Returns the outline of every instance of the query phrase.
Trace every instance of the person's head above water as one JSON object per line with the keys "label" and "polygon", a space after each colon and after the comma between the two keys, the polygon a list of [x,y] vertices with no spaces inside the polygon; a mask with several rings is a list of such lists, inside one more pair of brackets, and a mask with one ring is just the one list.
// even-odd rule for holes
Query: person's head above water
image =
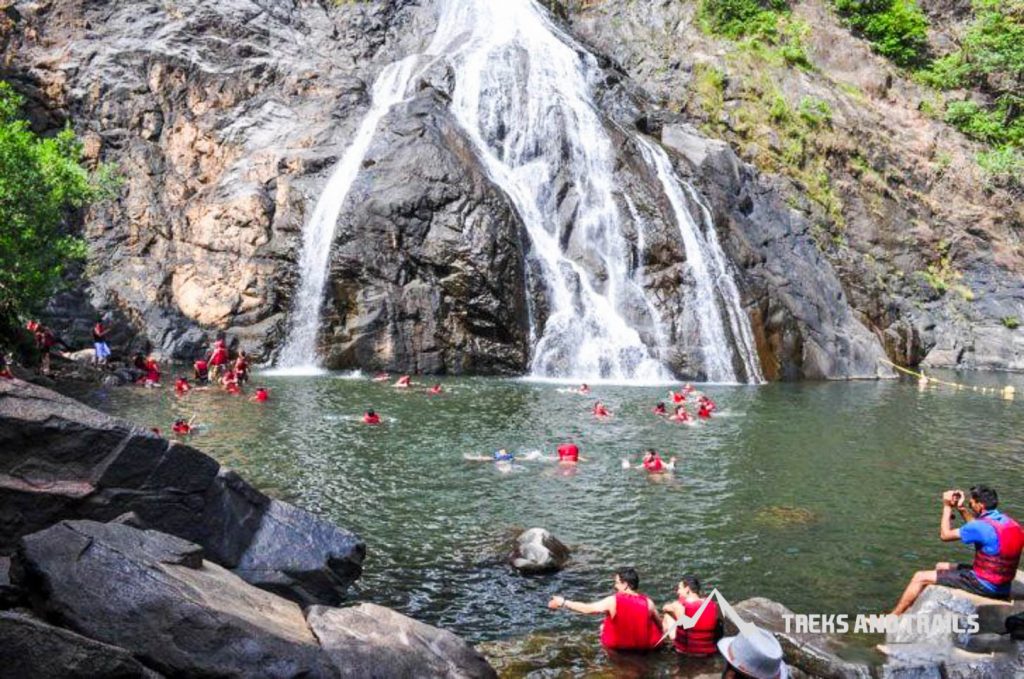
{"label": "person's head above water", "polygon": [[618,570],[615,575],[614,579],[616,591],[621,592],[627,590],[637,591],[639,587],[639,576],[635,568],[631,567],[625,567]]}
{"label": "person's head above water", "polygon": [[372,417],[376,415],[375,411],[373,409],[369,409],[366,411],[366,415],[370,417]]}

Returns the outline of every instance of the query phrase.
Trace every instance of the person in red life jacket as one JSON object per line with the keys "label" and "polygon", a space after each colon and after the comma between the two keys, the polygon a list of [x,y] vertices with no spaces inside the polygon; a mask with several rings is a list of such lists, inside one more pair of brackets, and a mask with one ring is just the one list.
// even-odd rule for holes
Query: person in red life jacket
{"label": "person in red life jacket", "polygon": [[607,409],[601,401],[595,403],[592,411],[594,416],[598,418],[607,418],[612,416],[611,412],[607,410]]}
{"label": "person in red life jacket", "polygon": [[51,330],[47,327],[34,321],[36,329],[34,333],[36,344],[41,353],[41,362],[40,369],[42,374],[49,375],[51,371],[51,353],[54,347],[57,343],[57,339]]}
{"label": "person in red life jacket", "polygon": [[571,601],[562,596],[553,596],[548,603],[548,607],[553,610],[564,608],[577,613],[588,614],[600,614],[605,617],[600,630],[600,643],[607,649],[621,651],[650,651],[656,648],[662,637],[661,619],[653,601],[638,591],[639,577],[634,568],[623,568],[614,575],[614,594],[599,601],[591,603]]}
{"label": "person in red life jacket", "polygon": [[705,395],[701,395],[699,399],[699,403],[705,405],[709,413],[713,412],[718,408],[714,401]]}
{"label": "person in red life jacket", "polygon": [[685,393],[676,391],[670,390],[669,395],[671,399],[674,404],[684,403],[686,401],[686,397]]}
{"label": "person in red life jacket", "polygon": [[676,458],[672,457],[667,463],[663,461],[658,453],[653,449],[648,449],[644,454],[641,464],[642,468],[649,473],[665,473],[671,471],[675,466]]}
{"label": "person in red life jacket", "polygon": [[6,356],[0,353],[0,378],[7,379],[14,379],[14,375],[11,371],[9,362]]}
{"label": "person in red life jacket", "polygon": [[591,390],[587,384],[583,382],[577,390],[579,394],[585,395],[589,394]]}
{"label": "person in red life jacket", "polygon": [[377,382],[383,382],[390,381],[390,377],[389,373],[385,372],[378,372],[372,379],[372,381]]}
{"label": "person in red life jacket", "polygon": [[558,460],[559,463],[573,464],[578,463],[581,459],[578,446],[572,442],[568,442],[558,446],[557,450]]}
{"label": "person in red life jacket", "polygon": [[434,385],[427,390],[430,395],[440,395],[443,391],[441,386],[439,383]]}
{"label": "person in red life jacket", "polygon": [[[940,527],[940,539],[945,542],[959,541],[976,548],[972,565],[938,562],[934,570],[919,571],[914,575],[892,612],[896,616],[906,611],[926,587],[936,584],[959,589],[988,598],[1008,600],[1024,546],[1024,529],[1012,518],[998,510],[998,496],[995,489],[981,485],[970,488],[968,495],[960,490],[946,491],[943,495],[943,506]],[[953,528],[952,523],[954,508],[966,523],[959,529]],[[963,506],[966,497],[969,510]]]}
{"label": "person in red life jacket", "polygon": [[401,375],[392,387],[399,388],[408,388],[412,386],[411,379],[409,375]]}
{"label": "person in red life jacket", "polygon": [[681,405],[676,406],[674,413],[668,419],[675,422],[688,423],[693,420],[685,408],[685,406],[680,404]]}
{"label": "person in red life jacket", "polygon": [[185,376],[179,376],[175,382],[174,388],[177,396],[184,396],[191,390],[191,386]]}
{"label": "person in red life jacket", "polygon": [[269,399],[269,394],[268,390],[264,387],[261,386],[256,388],[254,395],[249,399],[256,402],[267,402]]}
{"label": "person in red life jacket", "polygon": [[248,382],[249,378],[248,369],[249,371],[249,366],[246,353],[244,351],[240,351],[234,363],[234,371],[237,379],[240,385]]}
{"label": "person in red life jacket", "polygon": [[182,435],[187,435],[191,433],[192,429],[190,422],[183,419],[177,419],[172,426],[172,430],[175,434]]}
{"label": "person in red life jacket", "polygon": [[224,339],[217,339],[214,344],[214,347],[209,356],[208,362],[211,379],[217,379],[221,371],[226,369],[229,359],[228,350]]}
{"label": "person in red life jacket", "polygon": [[197,384],[207,384],[209,381],[209,364],[204,356],[200,356],[193,364],[193,377]]}
{"label": "person in red life jacket", "polygon": [[381,419],[379,415],[372,409],[368,409],[364,414],[362,419],[363,423],[370,425],[378,425],[381,423]]}
{"label": "person in red life jacket", "polygon": [[94,362],[99,365],[105,365],[111,354],[109,346],[106,340],[109,330],[104,326],[102,317],[99,317],[93,328],[92,332],[94,347]]}
{"label": "person in red life jacket", "polygon": [[146,359],[145,366],[145,375],[143,384],[147,387],[159,387],[160,385],[161,374],[158,363],[154,357],[152,355]]}
{"label": "person in red life jacket", "polygon": [[658,402],[652,410],[653,413],[659,416],[666,416],[667,412],[666,407],[664,402]]}
{"label": "person in red life jacket", "polygon": [[677,623],[684,616],[692,619],[698,612],[704,603],[698,578],[692,574],[685,574],[677,586],[677,600],[664,604],[663,629],[667,633],[674,629],[672,636],[675,650],[684,655],[703,657],[716,655],[717,651],[716,643],[719,635],[719,612],[716,600],[710,600],[693,626],[688,629]]}
{"label": "person in red life jacket", "polygon": [[683,386],[682,392],[685,396],[695,391],[695,388],[689,383],[688,383]]}
{"label": "person in red life jacket", "polygon": [[233,370],[228,369],[221,378],[221,384],[225,391],[230,394],[236,395],[241,393],[241,389],[238,383],[237,378]]}
{"label": "person in red life jacket", "polygon": [[697,416],[701,419],[710,419],[711,415],[711,410],[708,406],[706,402],[700,402],[698,407],[698,411]]}

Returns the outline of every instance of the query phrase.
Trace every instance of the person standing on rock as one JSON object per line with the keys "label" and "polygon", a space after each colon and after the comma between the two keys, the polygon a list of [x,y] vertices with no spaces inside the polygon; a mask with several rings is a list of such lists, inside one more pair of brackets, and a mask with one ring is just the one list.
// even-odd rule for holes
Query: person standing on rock
{"label": "person standing on rock", "polygon": [[[971,488],[968,495],[961,490],[948,490],[943,495],[943,506],[939,532],[943,542],[960,541],[976,548],[973,564],[937,563],[935,569],[916,572],[893,610],[892,615],[900,615],[913,604],[926,587],[937,584],[962,590],[988,598],[1008,600],[1024,546],[1024,529],[1013,519],[998,510],[998,493],[990,487],[980,485]],[[951,527],[955,508],[966,523],[959,529]],[[963,506],[967,497],[969,509]]]}
{"label": "person standing on rock", "polygon": [[600,643],[607,649],[625,651],[651,651],[658,645],[662,637],[661,620],[654,602],[648,597],[638,591],[639,577],[635,568],[628,567],[619,570],[614,576],[615,593],[597,602],[587,603],[567,600],[564,596],[555,595],[548,601],[548,607],[553,610],[564,608],[577,613],[604,616],[600,631]]}
{"label": "person standing on rock", "polygon": [[92,332],[95,353],[94,360],[97,365],[105,365],[110,357],[111,352],[106,340],[109,330],[104,326],[102,316],[99,316],[94,326]]}

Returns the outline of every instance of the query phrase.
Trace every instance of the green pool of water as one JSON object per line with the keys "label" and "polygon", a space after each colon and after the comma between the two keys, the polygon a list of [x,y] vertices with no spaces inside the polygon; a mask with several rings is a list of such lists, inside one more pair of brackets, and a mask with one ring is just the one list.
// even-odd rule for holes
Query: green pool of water
{"label": "green pool of water", "polygon": [[[479,641],[511,675],[544,665],[581,670],[608,666],[596,649],[596,620],[547,610],[544,603],[555,591],[580,600],[609,594],[611,572],[620,565],[634,565],[641,574],[641,588],[661,603],[669,598],[680,575],[692,571],[734,603],[752,595],[773,598],[802,613],[887,612],[913,571],[941,561],[970,560],[969,549],[937,541],[941,490],[983,482],[996,486],[1009,513],[1024,517],[1024,487],[1020,453],[1024,439],[1024,381],[1015,375],[946,375],[984,387],[1015,383],[1020,397],[1011,402],[989,393],[920,388],[913,381],[704,386],[721,409],[711,421],[688,427],[654,417],[650,407],[667,395],[664,387],[595,386],[589,398],[570,393],[565,385],[478,378],[444,380],[444,396],[400,390],[349,375],[254,378],[272,389],[271,401],[263,405],[210,390],[175,399],[170,389],[110,388],[82,395],[90,404],[145,426],[168,430],[174,418],[195,416],[204,427],[190,442],[237,470],[268,493],[294,502],[359,533],[369,545],[365,571],[353,593]],[[553,577],[521,577],[504,564],[505,543],[520,527],[544,526],[574,549],[573,565]],[[572,435],[589,461],[569,470],[548,462],[525,461],[504,472],[491,463],[466,462],[465,453],[488,454],[497,448],[553,454],[556,443]],[[621,460],[649,446],[680,458],[675,474],[658,479],[622,467]],[[598,397],[615,413],[610,421],[595,421],[589,410]],[[370,406],[386,419],[381,427],[363,426],[359,416]],[[642,671],[678,672],[669,653]],[[560,652],[568,647],[593,649],[594,654]]]}

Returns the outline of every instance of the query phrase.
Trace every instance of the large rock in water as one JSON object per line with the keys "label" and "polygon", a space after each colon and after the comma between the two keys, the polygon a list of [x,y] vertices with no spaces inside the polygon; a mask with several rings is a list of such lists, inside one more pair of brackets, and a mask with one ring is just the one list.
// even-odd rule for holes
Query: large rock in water
{"label": "large rock in water", "polygon": [[495,677],[495,673],[483,656],[452,633],[429,626],[375,604],[362,604],[356,607],[342,609],[314,606],[307,611],[308,624],[324,649],[334,662],[342,677],[357,679],[387,679],[393,677]]}
{"label": "large rock in water", "polygon": [[20,668],[22,676],[46,677],[50,679],[79,679],[85,677],[102,677],[110,679],[157,679],[160,675],[147,668],[124,649],[97,641],[46,623],[24,612],[2,610],[0,617],[0,669],[0,674],[14,676],[15,668]]}
{"label": "large rock in water", "polygon": [[510,564],[522,573],[548,573],[561,570],[569,560],[570,554],[569,548],[544,528],[532,528],[523,532],[516,538],[515,547],[510,557]]}
{"label": "large rock in water", "polygon": [[251,586],[215,564],[203,561],[201,547],[167,534],[89,521],[66,521],[24,538],[15,560],[15,579],[32,594],[34,608],[81,634],[126,649],[162,673],[179,676],[312,676],[332,676],[333,671],[308,627],[298,605]]}
{"label": "large rock in water", "polygon": [[366,547],[358,537],[293,506],[269,498],[195,448],[165,440],[43,388],[18,381],[0,380],[0,554],[10,554],[21,536],[37,531],[63,519],[92,519],[105,522],[132,511],[140,525],[166,532],[201,545],[211,560],[227,568],[239,568],[239,575],[303,603],[338,603],[350,583],[359,576]]}

